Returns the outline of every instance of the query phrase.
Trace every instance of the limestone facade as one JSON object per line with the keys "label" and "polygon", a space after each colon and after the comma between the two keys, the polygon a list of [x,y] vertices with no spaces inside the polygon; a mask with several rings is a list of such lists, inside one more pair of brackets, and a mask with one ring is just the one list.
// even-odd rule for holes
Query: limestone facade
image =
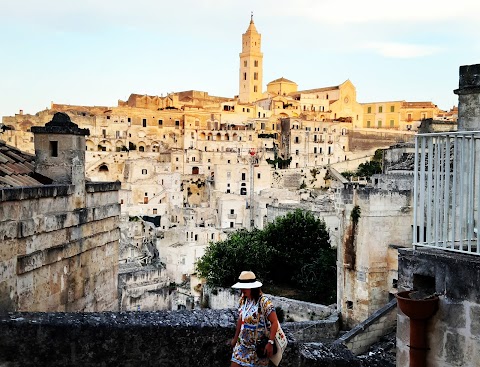
{"label": "limestone facade", "polygon": [[117,310],[118,242],[119,238],[118,217],[120,213],[118,198],[119,184],[85,182],[84,164],[85,160],[85,136],[89,130],[79,128],[69,120],[67,115],[57,114],[46,126],[33,128],[36,156],[35,175],[51,176],[54,181],[50,184],[34,186],[0,187],[0,234],[1,246],[0,309],[7,311],[94,311]]}

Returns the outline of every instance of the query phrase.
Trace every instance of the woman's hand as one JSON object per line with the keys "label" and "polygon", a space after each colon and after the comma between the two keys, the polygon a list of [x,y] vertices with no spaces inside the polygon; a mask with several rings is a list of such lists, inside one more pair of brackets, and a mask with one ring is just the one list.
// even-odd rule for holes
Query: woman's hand
{"label": "woman's hand", "polygon": [[266,356],[269,358],[273,355],[273,345],[269,343],[267,343],[264,350]]}

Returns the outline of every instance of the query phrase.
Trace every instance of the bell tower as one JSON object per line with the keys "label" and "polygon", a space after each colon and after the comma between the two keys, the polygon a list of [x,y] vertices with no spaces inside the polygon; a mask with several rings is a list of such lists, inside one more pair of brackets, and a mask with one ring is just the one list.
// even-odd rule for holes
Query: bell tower
{"label": "bell tower", "polygon": [[263,64],[263,54],[261,51],[261,36],[257,31],[253,21],[253,12],[248,29],[242,36],[242,51],[240,54],[239,93],[239,103],[248,103],[253,102],[261,98],[262,94]]}

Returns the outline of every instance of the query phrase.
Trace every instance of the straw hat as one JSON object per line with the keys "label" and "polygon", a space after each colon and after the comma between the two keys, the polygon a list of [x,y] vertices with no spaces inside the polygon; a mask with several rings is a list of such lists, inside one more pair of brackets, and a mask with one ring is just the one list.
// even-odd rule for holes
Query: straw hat
{"label": "straw hat", "polygon": [[262,286],[262,283],[256,279],[256,277],[254,273],[250,271],[242,271],[238,279],[238,282],[233,285],[232,288],[243,289],[247,289],[258,288]]}

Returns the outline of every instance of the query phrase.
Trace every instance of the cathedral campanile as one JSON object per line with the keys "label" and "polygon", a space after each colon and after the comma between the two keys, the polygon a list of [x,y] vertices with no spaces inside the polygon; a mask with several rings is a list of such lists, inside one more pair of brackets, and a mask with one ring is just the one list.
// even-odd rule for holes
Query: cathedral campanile
{"label": "cathedral campanile", "polygon": [[242,36],[242,51],[240,54],[239,96],[240,103],[248,103],[253,102],[261,98],[262,94],[263,62],[263,55],[261,51],[261,36],[257,31],[253,21],[253,13],[248,29]]}

